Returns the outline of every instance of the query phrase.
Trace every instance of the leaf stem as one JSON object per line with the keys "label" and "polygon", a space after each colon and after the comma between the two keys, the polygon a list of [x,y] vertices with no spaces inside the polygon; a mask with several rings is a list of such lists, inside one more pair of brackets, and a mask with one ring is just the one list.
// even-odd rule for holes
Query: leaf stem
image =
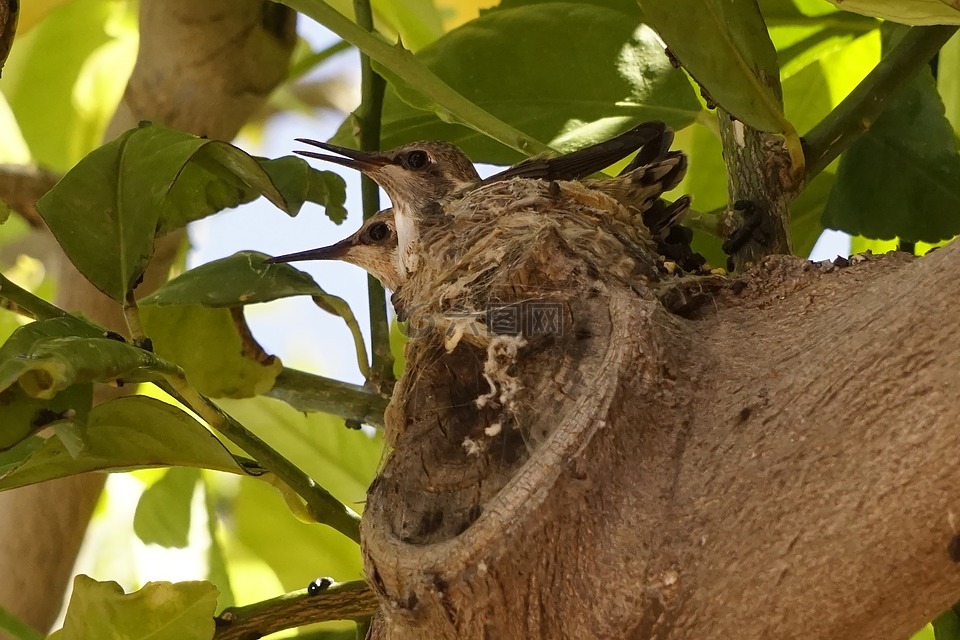
{"label": "leaf stem", "polygon": [[211,401],[190,386],[182,375],[173,375],[164,371],[164,381],[156,384],[163,390],[194,411],[214,429],[243,450],[305,501],[306,511],[314,521],[327,525],[359,543],[359,515],[344,505],[278,452]]}
{"label": "leaf stem", "polygon": [[[376,389],[391,390],[395,381],[393,371],[394,361],[390,347],[390,331],[384,289],[380,282],[372,276],[368,276],[368,299],[370,315],[371,343],[371,365],[370,380]],[[386,83],[382,76],[374,71],[369,56],[360,51],[361,79],[361,103],[354,113],[357,134],[358,148],[364,151],[376,151],[380,149],[382,107]],[[364,221],[377,213],[380,207],[379,186],[370,178],[363,174],[361,182]],[[368,31],[373,31],[373,15],[369,0],[353,0],[354,10],[358,26]]]}
{"label": "leaf stem", "polygon": [[140,317],[139,309],[133,290],[127,292],[123,305],[123,313],[131,338],[135,344],[143,343],[146,339],[142,324]]}
{"label": "leaf stem", "polygon": [[322,0],[279,0],[284,4],[315,20],[358,48],[390,74],[428,98],[442,111],[441,118],[447,120],[452,118],[528,156],[547,151],[548,147],[541,142],[525,134],[494,116],[463,96],[416,59],[410,51],[398,45],[393,46],[377,35],[363,29]]}
{"label": "leaf stem", "polygon": [[858,137],[869,129],[902,87],[932,58],[957,30],[958,26],[946,25],[911,27],[901,40],[855,88],[848,96],[805,136],[806,180],[807,184],[846,149]]}

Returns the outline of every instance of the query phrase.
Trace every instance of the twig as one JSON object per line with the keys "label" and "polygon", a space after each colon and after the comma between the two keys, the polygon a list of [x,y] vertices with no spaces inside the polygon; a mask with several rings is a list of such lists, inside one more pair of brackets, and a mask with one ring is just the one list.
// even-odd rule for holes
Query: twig
{"label": "twig", "polygon": [[155,384],[195,412],[213,428],[242,449],[306,502],[306,513],[312,521],[327,525],[359,543],[359,515],[344,505],[278,452],[232,417],[190,386],[183,377],[166,374],[164,380]]}
{"label": "twig", "polygon": [[312,594],[305,589],[268,600],[245,606],[228,608],[216,618],[217,626],[214,640],[238,640],[250,638],[258,638],[283,630],[329,620],[356,620],[366,618],[374,614],[378,606],[378,601],[375,595],[362,580],[344,583],[333,583],[324,590]]}
{"label": "twig", "polygon": [[388,399],[363,387],[315,375],[286,367],[278,376],[273,387],[266,395],[283,401],[299,411],[328,413],[352,422],[368,424],[377,427],[383,427],[383,417]]}
{"label": "twig", "polygon": [[[368,299],[369,303],[372,351],[371,376],[374,389],[392,389],[395,379],[393,373],[394,360],[390,348],[390,329],[388,321],[384,288],[375,277],[368,276]],[[386,84],[384,79],[373,70],[369,56],[360,52],[362,102],[354,113],[359,149],[366,151],[380,150],[381,120],[383,100]],[[361,181],[364,221],[377,213],[380,207],[378,186],[369,176],[363,175]],[[373,31],[373,16],[369,0],[354,0],[354,12],[358,26],[369,31]]]}
{"label": "twig", "polygon": [[[164,380],[155,382],[159,387],[195,412],[212,428],[242,449],[276,477],[279,482],[271,482],[281,491],[293,511],[298,512],[301,505],[291,502],[285,490],[289,489],[305,501],[305,513],[313,521],[326,524],[359,543],[359,515],[344,505],[281,454],[191,386],[181,372],[173,373],[165,370],[160,372]],[[144,344],[147,340],[139,320],[139,312],[135,297],[129,292],[122,309],[135,344]]]}
{"label": "twig", "polygon": [[42,228],[44,223],[36,208],[35,203],[53,187],[59,179],[58,175],[39,167],[25,165],[7,164],[0,164],[0,199],[7,203],[10,208],[24,218],[29,225],[34,228]]}
{"label": "twig", "polygon": [[940,25],[910,28],[902,39],[854,89],[848,96],[805,136],[806,180],[807,184],[846,149],[859,136],[868,130],[903,86],[932,58],[957,30],[957,26]]}

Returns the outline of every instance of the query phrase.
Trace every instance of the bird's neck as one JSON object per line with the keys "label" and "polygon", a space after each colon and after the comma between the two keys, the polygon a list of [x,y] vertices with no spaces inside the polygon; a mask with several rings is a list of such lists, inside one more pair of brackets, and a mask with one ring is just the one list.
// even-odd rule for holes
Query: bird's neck
{"label": "bird's neck", "polygon": [[418,265],[419,237],[419,222],[414,211],[403,205],[398,206],[394,205],[394,212],[398,245],[397,257],[400,276],[408,276],[414,272]]}

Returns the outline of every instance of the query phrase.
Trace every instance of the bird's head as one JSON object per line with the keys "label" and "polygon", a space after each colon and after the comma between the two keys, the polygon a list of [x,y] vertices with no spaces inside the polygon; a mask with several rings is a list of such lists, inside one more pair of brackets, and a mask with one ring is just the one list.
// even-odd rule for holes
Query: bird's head
{"label": "bird's head", "polygon": [[319,141],[302,138],[298,141],[338,154],[331,155],[308,151],[295,151],[300,155],[324,160],[359,170],[377,182],[386,192],[395,208],[413,214],[424,210],[427,206],[461,190],[476,186],[480,179],[471,161],[458,147],[449,143],[433,141],[411,143],[388,151],[374,152],[363,152]]}
{"label": "bird's head", "polygon": [[352,235],[330,246],[267,259],[267,263],[284,263],[311,260],[341,260],[359,266],[379,280],[388,289],[396,291],[402,282],[397,265],[397,251],[398,243],[393,211],[388,209],[378,213],[369,219]]}

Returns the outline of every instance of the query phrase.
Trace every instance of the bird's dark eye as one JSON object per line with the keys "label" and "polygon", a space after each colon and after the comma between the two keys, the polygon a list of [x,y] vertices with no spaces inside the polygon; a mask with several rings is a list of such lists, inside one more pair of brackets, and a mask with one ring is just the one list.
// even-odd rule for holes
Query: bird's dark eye
{"label": "bird's dark eye", "polygon": [[408,153],[402,162],[407,169],[416,170],[422,169],[427,166],[429,162],[429,155],[424,151],[420,150],[416,150]]}
{"label": "bird's dark eye", "polygon": [[387,238],[389,234],[389,229],[387,224],[383,222],[378,222],[371,226],[368,230],[367,234],[370,239],[375,242],[379,242]]}

